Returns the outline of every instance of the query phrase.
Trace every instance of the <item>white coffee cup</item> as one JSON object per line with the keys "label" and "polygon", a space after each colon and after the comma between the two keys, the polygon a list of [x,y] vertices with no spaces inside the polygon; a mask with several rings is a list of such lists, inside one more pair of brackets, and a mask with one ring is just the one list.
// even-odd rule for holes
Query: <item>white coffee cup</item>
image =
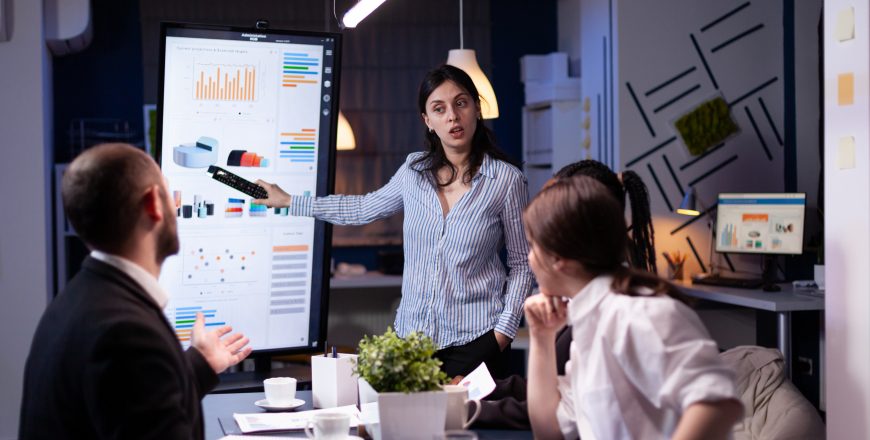
{"label": "white coffee cup", "polygon": [[308,438],[320,440],[346,440],[349,434],[350,418],[349,414],[339,413],[326,413],[314,414],[305,429],[305,432]]}
{"label": "white coffee cup", "polygon": [[[480,415],[481,406],[479,400],[468,400],[468,389],[461,385],[444,385],[443,388],[447,395],[447,408],[445,425],[445,429],[450,430],[460,430],[468,428],[476,419]],[[468,405],[472,404],[476,407],[473,414],[469,419],[468,414]]]}
{"label": "white coffee cup", "polygon": [[264,380],[263,382],[266,399],[269,405],[278,406],[288,406],[294,403],[297,383],[296,378],[286,377],[276,377]]}

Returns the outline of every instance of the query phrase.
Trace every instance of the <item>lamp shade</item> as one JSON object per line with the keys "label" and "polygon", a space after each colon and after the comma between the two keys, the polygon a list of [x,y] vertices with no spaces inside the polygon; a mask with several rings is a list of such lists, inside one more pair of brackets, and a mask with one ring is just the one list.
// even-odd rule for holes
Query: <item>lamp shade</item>
{"label": "lamp shade", "polygon": [[690,187],[684,196],[679,206],[675,211],[679,214],[690,216],[699,216],[700,212],[697,208],[697,199],[694,187]]}
{"label": "lamp shade", "polygon": [[448,55],[447,64],[460,68],[470,76],[477,89],[481,99],[481,111],[483,119],[493,119],[499,116],[498,104],[491,84],[481,69],[476,59],[475,51],[471,49],[450,49]]}
{"label": "lamp shade", "polygon": [[337,139],[336,144],[337,150],[352,150],[356,148],[355,137],[352,128],[348,121],[341,111],[339,110],[337,132]]}

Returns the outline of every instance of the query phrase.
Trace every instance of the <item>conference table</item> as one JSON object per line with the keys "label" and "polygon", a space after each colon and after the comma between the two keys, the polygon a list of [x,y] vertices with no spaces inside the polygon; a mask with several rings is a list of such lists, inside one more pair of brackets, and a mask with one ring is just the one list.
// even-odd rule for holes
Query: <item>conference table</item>
{"label": "conference table", "polygon": [[[203,400],[203,412],[206,440],[212,440],[219,439],[229,434],[240,434],[233,418],[233,413],[261,413],[265,411],[253,403],[265,397],[264,392],[245,392],[243,393],[215,394],[207,395]],[[508,440],[533,439],[532,433],[528,431],[496,430],[475,430],[480,440]],[[311,403],[312,399],[311,390],[299,390],[296,396],[307,403],[298,409],[301,411],[314,409]],[[306,438],[303,431],[282,433],[269,433],[270,437]],[[352,428],[351,433],[355,435],[356,429]],[[257,436],[251,435],[251,439],[257,439]]]}

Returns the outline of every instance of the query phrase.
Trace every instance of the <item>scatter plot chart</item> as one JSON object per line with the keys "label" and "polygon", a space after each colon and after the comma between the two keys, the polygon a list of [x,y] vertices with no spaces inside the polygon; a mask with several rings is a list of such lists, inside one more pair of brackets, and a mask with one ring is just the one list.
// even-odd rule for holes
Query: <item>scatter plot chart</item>
{"label": "scatter plot chart", "polygon": [[270,261],[270,257],[265,239],[240,237],[236,239],[223,241],[199,239],[183,246],[183,261],[182,282],[186,285],[245,283],[261,281],[264,276],[263,270]]}

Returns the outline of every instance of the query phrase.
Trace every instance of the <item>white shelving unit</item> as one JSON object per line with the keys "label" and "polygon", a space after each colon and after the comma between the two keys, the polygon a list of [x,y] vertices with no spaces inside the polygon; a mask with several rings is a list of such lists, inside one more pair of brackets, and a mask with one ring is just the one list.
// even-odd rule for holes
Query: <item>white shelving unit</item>
{"label": "white shelving unit", "polygon": [[528,179],[529,193],[530,197],[538,193],[543,185],[554,173],[567,164],[583,159],[582,136],[582,117],[581,100],[550,101],[523,106],[523,151],[524,171]]}

